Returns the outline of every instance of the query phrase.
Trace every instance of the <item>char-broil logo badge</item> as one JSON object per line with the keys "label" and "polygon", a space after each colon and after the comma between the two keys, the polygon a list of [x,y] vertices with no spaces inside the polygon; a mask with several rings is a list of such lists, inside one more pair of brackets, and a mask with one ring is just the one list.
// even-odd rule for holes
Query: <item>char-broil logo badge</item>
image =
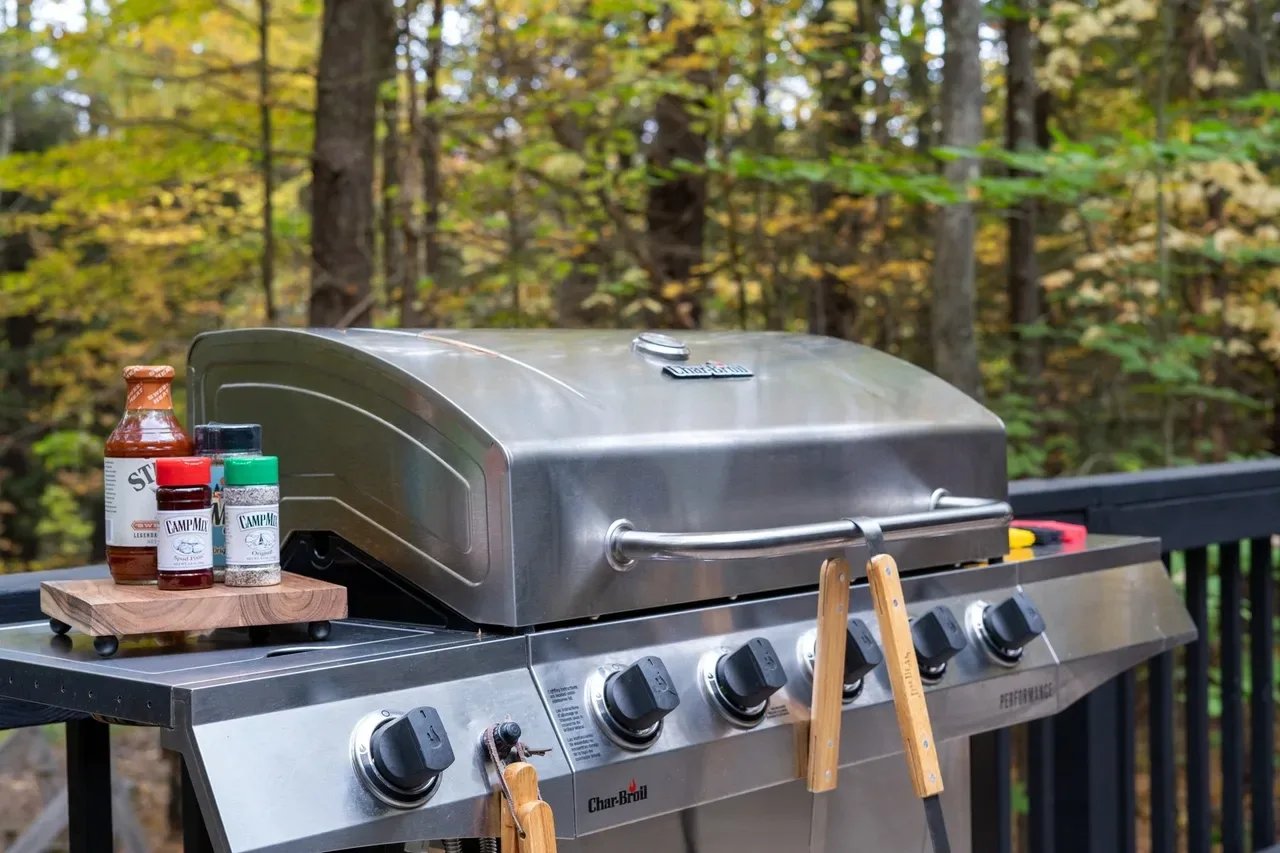
{"label": "char-broil logo badge", "polygon": [[751,378],[754,374],[750,369],[742,365],[731,364],[715,361],[708,361],[702,364],[678,365],[667,365],[663,367],[663,373],[675,379],[742,379]]}
{"label": "char-broil logo badge", "polygon": [[588,800],[588,813],[594,813],[620,806],[639,802],[647,799],[647,785],[638,785],[634,777],[627,787],[610,796],[605,797],[593,796]]}

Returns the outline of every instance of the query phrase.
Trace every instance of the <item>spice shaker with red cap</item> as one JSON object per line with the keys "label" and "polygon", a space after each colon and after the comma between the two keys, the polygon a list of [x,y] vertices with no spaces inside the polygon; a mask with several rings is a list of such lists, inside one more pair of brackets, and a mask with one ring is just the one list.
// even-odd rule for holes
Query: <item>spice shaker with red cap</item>
{"label": "spice shaker with red cap", "polygon": [[156,517],[158,528],[157,559],[158,588],[162,590],[187,590],[211,588],[214,582],[213,567],[213,516],[209,457],[186,457],[156,459]]}

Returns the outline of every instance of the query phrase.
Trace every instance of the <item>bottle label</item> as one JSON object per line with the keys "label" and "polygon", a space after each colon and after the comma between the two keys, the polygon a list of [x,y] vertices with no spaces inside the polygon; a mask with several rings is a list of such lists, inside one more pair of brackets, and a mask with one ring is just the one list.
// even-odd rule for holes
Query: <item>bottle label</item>
{"label": "bottle label", "polygon": [[157,511],[156,516],[158,524],[157,571],[193,571],[212,568],[212,508],[193,510]]}
{"label": "bottle label", "polygon": [[105,544],[116,547],[153,547],[157,545],[155,458],[129,458],[107,457],[104,461]]}
{"label": "bottle label", "polygon": [[126,394],[125,410],[155,410],[172,409],[171,379],[136,380],[128,383]]}
{"label": "bottle label", "polygon": [[279,563],[279,533],[278,504],[252,506],[225,506],[226,563],[233,566],[274,565]]}
{"label": "bottle label", "polygon": [[210,485],[212,493],[213,527],[212,539],[213,567],[222,569],[227,564],[226,555],[224,523],[224,509],[222,501],[222,491],[225,485],[224,480],[224,464],[215,461],[211,466],[211,480]]}

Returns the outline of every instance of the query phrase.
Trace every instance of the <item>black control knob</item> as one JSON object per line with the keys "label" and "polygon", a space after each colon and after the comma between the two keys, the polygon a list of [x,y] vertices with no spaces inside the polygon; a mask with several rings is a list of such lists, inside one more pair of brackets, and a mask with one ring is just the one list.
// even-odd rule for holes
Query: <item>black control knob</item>
{"label": "black control knob", "polygon": [[986,636],[996,653],[1006,657],[1017,657],[1025,645],[1046,630],[1044,620],[1032,601],[1024,592],[1020,591],[999,604],[987,606],[983,611],[982,620]]}
{"label": "black control knob", "polygon": [[396,719],[379,727],[373,734],[370,741],[370,754],[378,773],[391,785],[406,792],[415,792],[425,788],[454,762],[454,755],[449,739],[437,711],[433,707],[417,707]]}
{"label": "black control knob", "polygon": [[883,660],[883,654],[866,624],[860,619],[854,618],[849,621],[846,636],[844,671],[843,683],[847,686],[853,685],[877,667]]}
{"label": "black control knob", "polygon": [[771,643],[765,638],[755,637],[735,651],[720,658],[715,667],[715,680],[725,698],[740,711],[755,708],[768,700],[770,696],[786,684],[787,676]]}
{"label": "black control knob", "polygon": [[935,607],[915,620],[912,625],[913,642],[922,674],[928,677],[938,677],[943,673],[947,662],[964,648],[967,642],[965,634],[951,610],[944,604]]}
{"label": "black control knob", "polygon": [[679,698],[666,667],[658,657],[646,656],[625,669],[609,676],[604,685],[604,698],[609,714],[618,725],[631,732],[642,732],[653,726],[679,705]]}

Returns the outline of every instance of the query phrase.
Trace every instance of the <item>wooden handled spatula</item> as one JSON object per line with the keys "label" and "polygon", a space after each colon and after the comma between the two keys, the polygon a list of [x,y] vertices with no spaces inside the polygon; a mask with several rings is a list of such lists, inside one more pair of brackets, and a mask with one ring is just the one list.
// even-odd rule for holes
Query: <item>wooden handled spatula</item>
{"label": "wooden handled spatula", "polygon": [[951,853],[939,795],[943,789],[942,775],[906,610],[906,604],[896,562],[887,554],[874,554],[868,562],[866,571],[879,626],[909,773],[914,791],[923,801],[927,823],[935,853]]}

